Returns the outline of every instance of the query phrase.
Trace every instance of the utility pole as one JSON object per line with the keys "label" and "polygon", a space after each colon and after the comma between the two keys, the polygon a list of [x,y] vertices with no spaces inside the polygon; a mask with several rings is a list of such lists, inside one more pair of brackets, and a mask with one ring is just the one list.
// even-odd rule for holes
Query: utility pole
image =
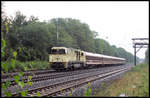
{"label": "utility pole", "polygon": [[56,37],[57,41],[56,42],[56,46],[58,46],[58,17],[56,20]]}
{"label": "utility pole", "polygon": [[[136,53],[142,48],[148,48],[149,44],[149,38],[133,38],[133,40],[132,38],[133,42],[134,54],[134,64],[136,67]],[[136,48],[140,48],[137,50],[136,52]]]}

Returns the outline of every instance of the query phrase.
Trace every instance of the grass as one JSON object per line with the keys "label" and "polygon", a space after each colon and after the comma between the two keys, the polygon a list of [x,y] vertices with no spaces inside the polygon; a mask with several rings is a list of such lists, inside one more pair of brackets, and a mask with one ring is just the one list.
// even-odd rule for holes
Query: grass
{"label": "grass", "polygon": [[148,97],[149,95],[149,68],[148,64],[139,64],[141,65],[137,65],[137,66],[132,68],[129,72],[125,73],[125,75],[123,77],[116,80],[105,90],[103,90],[97,91],[96,97],[97,96],[121,96],[119,95],[124,94],[126,96],[131,96],[144,97],[142,96]]}
{"label": "grass", "polygon": [[6,61],[1,63],[6,63],[6,64],[8,67],[8,71],[11,72],[21,71],[30,70],[46,69],[49,69],[50,67],[50,65],[48,61],[30,61],[24,62],[16,61],[14,70],[11,65],[11,62],[10,61]]}

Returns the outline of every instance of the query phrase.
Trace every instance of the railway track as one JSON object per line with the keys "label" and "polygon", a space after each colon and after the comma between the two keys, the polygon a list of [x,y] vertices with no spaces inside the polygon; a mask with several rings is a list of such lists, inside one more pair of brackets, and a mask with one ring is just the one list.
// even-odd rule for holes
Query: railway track
{"label": "railway track", "polygon": [[41,97],[46,96],[56,96],[64,91],[67,91],[72,89],[70,88],[75,88],[83,85],[88,83],[89,82],[96,81],[94,80],[100,79],[104,79],[110,77],[110,76],[116,74],[114,75],[119,74],[127,70],[127,68],[125,68],[123,69],[114,70],[110,72],[106,72],[99,74],[97,74],[89,76],[77,78],[78,79],[73,79],[68,81],[53,85],[39,88],[33,91],[30,91],[28,94],[28,96],[36,96],[36,92],[40,92],[41,96]]}
{"label": "railway track", "polygon": [[[48,79],[41,81],[40,77],[39,80],[39,81],[34,82],[32,86],[30,88],[27,84],[23,89],[20,88],[18,89],[23,90],[28,89],[28,96],[35,96],[37,91],[38,92],[42,93],[41,94],[41,96],[51,96],[56,95],[56,94],[61,92],[62,91],[71,89],[69,88],[74,88],[84,84],[88,82],[93,81],[100,78],[105,77],[114,73],[117,72],[116,70],[118,70],[119,73],[119,70],[123,70],[123,67],[118,66],[117,68],[115,67],[116,68],[111,67],[104,69],[106,70],[102,69],[97,69],[93,70],[95,69],[80,71],[82,70],[78,71],[66,72],[66,75],[62,76],[63,72],[60,75],[58,74],[55,76],[60,76],[58,77],[56,79],[56,77],[49,79]],[[19,87],[15,86],[12,86],[14,87],[11,87],[7,90],[11,91],[13,96],[19,96],[19,94],[14,91]],[[111,74],[107,74],[107,73],[111,71]],[[127,67],[126,69],[128,69]],[[48,73],[47,75],[49,75]]]}
{"label": "railway track", "polygon": [[[23,76],[36,75],[46,73],[51,73],[56,71],[54,70],[46,70],[42,69],[44,70],[31,70],[24,72],[23,71]],[[13,72],[9,73],[3,73],[5,74],[1,75],[1,79],[2,79],[5,80],[3,79],[13,78],[13,76],[17,75],[19,72]]]}
{"label": "railway track", "polygon": [[[22,78],[18,79],[21,81],[22,79],[25,84],[28,80],[28,76],[32,76],[32,82],[44,81],[45,80],[57,78],[65,76],[68,76],[78,74],[86,73],[90,71],[95,71],[98,69],[88,69],[84,70],[78,70],[71,72],[73,71],[65,72],[57,72],[53,70],[48,70],[42,71],[44,70],[40,71],[34,71],[23,73],[24,74]],[[1,83],[5,83],[8,79],[11,83],[10,86],[15,86],[16,85],[15,81],[13,77],[9,78],[8,77],[6,78],[2,78]],[[99,69],[101,70],[109,68],[107,69],[112,68],[114,67],[105,67],[107,68],[103,68]],[[15,72],[13,75],[16,74]],[[119,67],[121,66],[116,66]]]}

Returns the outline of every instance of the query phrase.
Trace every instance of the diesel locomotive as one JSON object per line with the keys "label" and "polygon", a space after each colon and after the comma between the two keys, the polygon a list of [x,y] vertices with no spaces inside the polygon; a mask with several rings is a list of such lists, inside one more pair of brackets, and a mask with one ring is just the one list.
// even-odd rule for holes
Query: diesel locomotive
{"label": "diesel locomotive", "polygon": [[49,60],[51,68],[55,70],[63,70],[65,69],[70,70],[78,68],[85,68],[98,66],[113,65],[118,65],[125,64],[126,60],[127,59],[116,57],[110,56],[99,54],[87,52],[77,49],[62,47],[52,47],[50,52],[49,55]]}

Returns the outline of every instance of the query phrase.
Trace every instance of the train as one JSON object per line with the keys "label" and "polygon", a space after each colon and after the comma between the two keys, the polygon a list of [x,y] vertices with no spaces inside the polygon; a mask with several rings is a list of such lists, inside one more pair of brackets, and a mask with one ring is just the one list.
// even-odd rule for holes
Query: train
{"label": "train", "polygon": [[83,68],[90,68],[103,66],[116,65],[122,65],[126,63],[126,59],[117,57],[111,56],[100,54],[94,53],[83,51],[79,49],[70,48],[64,47],[52,47],[50,50],[49,55],[49,59],[50,67],[55,70],[71,70]]}

